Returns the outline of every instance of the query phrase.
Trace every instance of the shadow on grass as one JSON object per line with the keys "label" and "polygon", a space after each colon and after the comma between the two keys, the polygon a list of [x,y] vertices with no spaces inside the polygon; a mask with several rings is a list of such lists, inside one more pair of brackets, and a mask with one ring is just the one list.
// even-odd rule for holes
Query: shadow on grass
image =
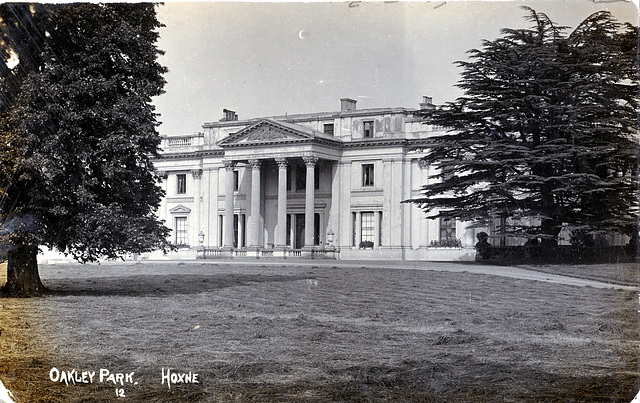
{"label": "shadow on grass", "polygon": [[[445,362],[419,361],[406,360],[397,364],[378,363],[374,365],[365,364],[333,369],[325,368],[326,377],[321,379],[311,379],[284,384],[246,381],[255,373],[269,372],[274,369],[262,364],[238,366],[234,368],[234,376],[229,383],[227,378],[217,383],[216,394],[220,401],[262,402],[267,401],[292,402],[354,402],[387,401],[445,403],[503,401],[534,402],[603,401],[622,402],[631,400],[635,394],[638,379],[632,374],[588,376],[570,375],[543,371],[533,367],[515,367],[510,363],[479,362],[468,355],[452,355],[444,357]],[[224,369],[216,369],[218,374],[224,376]]]}
{"label": "shadow on grass", "polygon": [[191,275],[174,275],[140,275],[116,277],[99,277],[87,279],[59,279],[46,281],[47,295],[52,296],[125,296],[129,297],[164,296],[195,294],[233,287],[252,285],[263,283],[303,281],[316,278],[311,275],[267,275],[257,274],[253,275],[241,274]]}

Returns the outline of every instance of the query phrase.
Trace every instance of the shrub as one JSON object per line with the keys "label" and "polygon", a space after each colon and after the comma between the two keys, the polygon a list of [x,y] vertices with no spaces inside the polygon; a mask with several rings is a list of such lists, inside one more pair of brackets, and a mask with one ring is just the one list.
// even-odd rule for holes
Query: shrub
{"label": "shrub", "polygon": [[359,247],[360,249],[373,248],[374,244],[373,241],[362,241],[361,243],[360,241]]}
{"label": "shrub", "polygon": [[443,239],[438,241],[434,240],[432,240],[429,246],[430,247],[436,247],[457,248],[462,248],[462,243],[461,239],[457,238],[453,239],[449,238],[445,239]]}

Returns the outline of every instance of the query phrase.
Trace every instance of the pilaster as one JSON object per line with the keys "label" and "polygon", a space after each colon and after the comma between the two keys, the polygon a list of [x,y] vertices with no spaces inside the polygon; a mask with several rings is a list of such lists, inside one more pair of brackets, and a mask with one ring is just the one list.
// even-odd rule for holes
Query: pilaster
{"label": "pilaster", "polygon": [[198,235],[201,230],[201,195],[202,169],[195,169],[191,171],[194,181],[194,224],[195,230],[191,231],[191,245],[198,245]]}

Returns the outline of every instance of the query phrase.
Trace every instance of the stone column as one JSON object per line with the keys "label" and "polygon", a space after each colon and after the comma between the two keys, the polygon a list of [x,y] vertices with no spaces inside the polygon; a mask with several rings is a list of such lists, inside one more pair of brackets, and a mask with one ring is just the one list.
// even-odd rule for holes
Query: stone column
{"label": "stone column", "polygon": [[224,227],[224,237],[223,248],[231,250],[233,249],[234,235],[234,225],[233,227],[234,219],[234,169],[236,165],[236,162],[227,160],[224,163],[226,171],[225,178],[225,213],[223,225]]}
{"label": "stone column", "polygon": [[313,248],[314,244],[314,217],[315,195],[315,168],[318,158],[315,156],[304,156],[303,160],[306,166],[306,178],[305,201],[305,238],[304,247],[308,249]]}
{"label": "stone column", "polygon": [[198,239],[198,235],[201,230],[201,189],[202,169],[195,169],[191,171],[194,181],[194,213],[193,211],[195,222],[194,220],[195,231],[192,231],[191,235],[193,239],[191,243],[193,245],[199,245]]}
{"label": "stone column", "polygon": [[278,191],[277,224],[275,234],[275,244],[277,248],[284,249],[286,246],[286,222],[287,200],[287,158],[276,158],[276,162],[278,165]]}
{"label": "stone column", "polygon": [[249,161],[251,169],[251,188],[250,211],[248,230],[248,247],[257,249],[260,248],[260,212],[261,174],[260,176],[261,162],[260,160],[253,159]]}

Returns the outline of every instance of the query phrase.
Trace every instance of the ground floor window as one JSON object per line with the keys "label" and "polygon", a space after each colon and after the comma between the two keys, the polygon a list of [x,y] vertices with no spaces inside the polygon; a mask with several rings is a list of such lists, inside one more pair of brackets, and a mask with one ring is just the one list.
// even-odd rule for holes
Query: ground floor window
{"label": "ground floor window", "polygon": [[234,247],[239,248],[244,248],[246,245],[246,218],[245,214],[234,214]]}
{"label": "ground floor window", "polygon": [[218,216],[219,220],[219,234],[218,241],[219,247],[223,247],[224,245],[224,233],[223,228],[224,230],[223,223],[224,216],[222,215],[220,215]]}
{"label": "ground floor window", "polygon": [[383,218],[383,213],[384,212],[380,211],[378,213],[378,246],[382,246],[382,242]]}
{"label": "ground floor window", "polygon": [[374,227],[375,219],[374,212],[361,212],[361,242],[369,241],[375,243],[375,225]]}
{"label": "ground floor window", "polygon": [[175,217],[175,245],[188,245],[187,217]]}
{"label": "ground floor window", "polygon": [[365,211],[361,212],[352,212],[352,236],[351,243],[355,248],[356,246],[369,248],[372,247],[380,247],[382,244],[382,219],[383,215],[382,211]]}
{"label": "ground floor window", "polygon": [[453,218],[446,218],[440,217],[440,241],[447,241],[451,240],[451,241],[456,239],[456,220]]}

